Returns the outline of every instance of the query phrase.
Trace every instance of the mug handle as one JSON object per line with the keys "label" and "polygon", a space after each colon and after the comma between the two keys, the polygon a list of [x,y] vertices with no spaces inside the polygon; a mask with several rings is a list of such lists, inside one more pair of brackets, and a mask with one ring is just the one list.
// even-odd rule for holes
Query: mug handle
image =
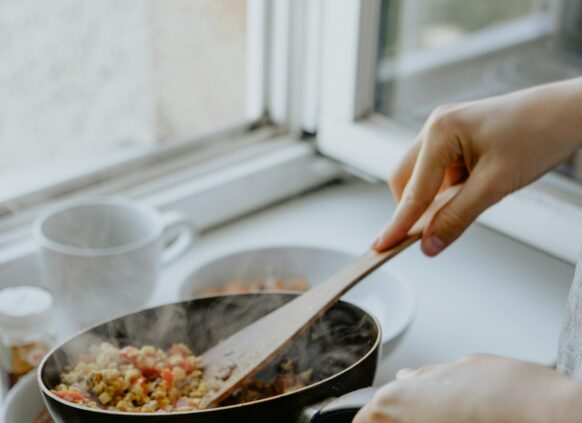
{"label": "mug handle", "polygon": [[161,258],[162,265],[167,265],[174,261],[183,255],[193,243],[197,235],[191,216],[185,213],[178,211],[170,211],[162,215],[163,223],[163,237],[167,238],[172,229],[178,229],[178,234],[175,240],[163,250]]}

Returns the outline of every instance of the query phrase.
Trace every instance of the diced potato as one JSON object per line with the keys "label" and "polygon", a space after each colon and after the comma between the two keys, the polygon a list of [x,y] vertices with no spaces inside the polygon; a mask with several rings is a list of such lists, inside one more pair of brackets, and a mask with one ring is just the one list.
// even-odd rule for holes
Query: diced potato
{"label": "diced potato", "polygon": [[104,392],[100,394],[98,398],[101,403],[101,404],[105,405],[109,403],[112,399],[110,395],[106,392]]}

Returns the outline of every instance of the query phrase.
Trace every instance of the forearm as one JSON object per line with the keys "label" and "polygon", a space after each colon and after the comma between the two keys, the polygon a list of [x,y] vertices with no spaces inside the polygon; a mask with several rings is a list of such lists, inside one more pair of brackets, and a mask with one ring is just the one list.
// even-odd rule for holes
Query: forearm
{"label": "forearm", "polygon": [[573,149],[582,147],[582,78],[578,78],[545,85],[521,92],[520,96],[528,102],[529,106],[524,109],[526,122],[546,140],[555,140],[559,143],[563,143],[571,145]]}
{"label": "forearm", "polygon": [[578,423],[582,422],[582,383],[576,381],[572,379],[563,378],[566,380],[561,380],[558,385],[553,389],[551,414],[547,416],[545,423]]}
{"label": "forearm", "polygon": [[510,99],[504,111],[510,114],[515,113],[514,117],[511,121],[530,137],[531,143],[552,144],[552,149],[541,147],[536,149],[545,153],[552,151],[557,155],[561,155],[564,150],[571,152],[582,146],[582,78],[568,80],[540,86],[510,94]]}
{"label": "forearm", "polygon": [[555,83],[539,86],[498,97],[487,99],[481,103],[483,108],[468,108],[466,117],[467,138],[483,140],[493,140],[501,137],[503,141],[499,143],[492,143],[488,153],[495,155],[495,149],[503,150],[502,156],[511,158],[504,165],[504,172],[519,176],[515,179],[516,189],[529,183],[567,158],[582,146],[582,77]]}
{"label": "forearm", "polygon": [[[489,366],[495,366],[486,369],[488,374],[497,373],[497,377],[488,377],[480,378],[481,389],[483,393],[482,401],[478,403],[477,414],[485,418],[480,419],[472,419],[473,422],[486,423],[493,422],[516,423],[582,423],[582,383],[558,373],[548,367],[530,363],[504,359],[489,361]],[[482,365],[487,366],[486,360]]]}

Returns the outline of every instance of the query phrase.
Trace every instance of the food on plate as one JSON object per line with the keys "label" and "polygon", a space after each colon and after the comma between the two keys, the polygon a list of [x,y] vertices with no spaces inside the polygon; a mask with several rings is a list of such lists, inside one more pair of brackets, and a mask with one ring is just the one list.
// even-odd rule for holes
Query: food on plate
{"label": "food on plate", "polygon": [[275,278],[269,278],[259,281],[251,283],[242,283],[238,281],[232,281],[228,283],[223,287],[213,288],[196,293],[203,295],[217,295],[227,293],[239,293],[263,291],[307,291],[309,288],[309,283],[303,278],[299,277],[295,277],[286,280]]}
{"label": "food on plate", "polygon": [[[76,366],[61,375],[61,384],[52,390],[53,394],[64,400],[89,407],[114,411],[150,413],[159,412],[190,411],[204,408],[204,396],[210,388],[203,377],[203,364],[200,357],[193,355],[189,348],[183,344],[175,344],[165,351],[151,346],[136,347],[130,346],[118,348],[108,342],[89,348],[89,353],[79,357]],[[279,375],[267,382],[261,381],[250,381],[224,402],[225,405],[238,404],[274,396],[302,388],[312,382],[313,372],[310,370],[296,374],[294,362],[285,359],[278,367]]]}
{"label": "food on plate", "polygon": [[34,419],[33,423],[54,423],[48,412],[47,408],[43,408],[43,409],[39,415]]}

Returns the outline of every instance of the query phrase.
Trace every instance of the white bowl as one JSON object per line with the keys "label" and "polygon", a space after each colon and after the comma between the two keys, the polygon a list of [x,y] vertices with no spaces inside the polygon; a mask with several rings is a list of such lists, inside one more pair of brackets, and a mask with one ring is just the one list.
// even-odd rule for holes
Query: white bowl
{"label": "white bowl", "polygon": [[[200,292],[214,288],[222,287],[229,282],[251,283],[271,278],[286,280],[296,277],[302,277],[312,286],[322,282],[347,265],[357,257],[353,254],[328,248],[305,246],[272,246],[239,251],[217,257],[196,268],[185,280],[180,291],[181,299],[196,297]],[[341,298],[356,305],[376,316],[382,327],[382,339],[386,350],[386,344],[397,339],[412,322],[416,306],[416,296],[409,284],[392,272],[379,270],[369,276]]]}
{"label": "white bowl", "polygon": [[10,390],[5,399],[3,417],[1,421],[4,423],[32,423],[44,407],[44,403],[37,383],[36,372],[32,371],[24,377]]}

